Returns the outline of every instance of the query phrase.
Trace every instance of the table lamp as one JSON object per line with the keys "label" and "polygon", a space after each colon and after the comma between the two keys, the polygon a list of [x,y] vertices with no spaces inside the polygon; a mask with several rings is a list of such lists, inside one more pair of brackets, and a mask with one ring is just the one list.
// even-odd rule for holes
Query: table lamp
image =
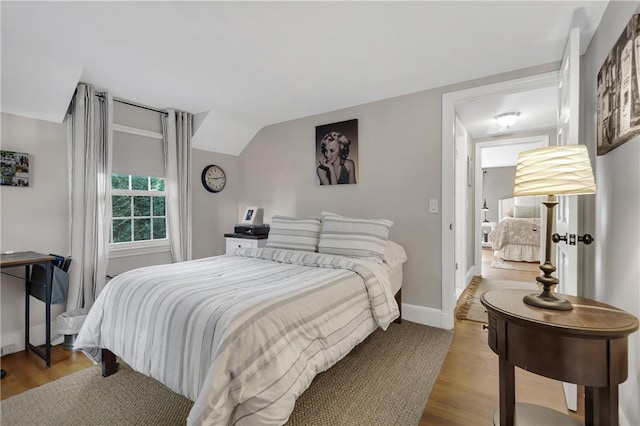
{"label": "table lamp", "polygon": [[514,196],[527,196],[548,195],[547,200],[542,202],[547,208],[547,214],[545,254],[545,263],[539,267],[544,274],[535,278],[543,287],[542,293],[538,295],[532,294],[524,297],[524,302],[529,305],[554,310],[572,310],[573,306],[568,300],[559,298],[551,293],[551,288],[559,283],[559,280],[551,275],[557,269],[550,261],[551,255],[552,229],[554,220],[553,211],[558,202],[554,199],[556,195],[574,195],[595,193],[596,189],[592,170],[587,150],[585,145],[571,145],[541,148],[520,153],[516,168],[514,191]]}
{"label": "table lamp", "polygon": [[484,203],[481,209],[484,213],[484,218],[483,223],[485,223],[489,222],[486,216],[489,209],[487,206],[486,201],[486,197],[484,200]]}

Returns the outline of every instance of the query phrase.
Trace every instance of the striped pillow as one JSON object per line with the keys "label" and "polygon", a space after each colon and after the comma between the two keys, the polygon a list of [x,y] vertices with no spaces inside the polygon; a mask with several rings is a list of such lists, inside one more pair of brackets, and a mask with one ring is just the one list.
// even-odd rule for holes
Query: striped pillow
{"label": "striped pillow", "polygon": [[315,252],[317,249],[321,225],[321,221],[319,217],[298,218],[294,218],[282,216],[273,216],[266,246],[272,248],[311,251]]}
{"label": "striped pillow", "polygon": [[384,258],[384,254],[388,239],[389,230],[394,223],[385,219],[363,219],[349,218],[336,215],[323,213],[322,228],[317,252],[323,253],[371,259],[381,263]]}

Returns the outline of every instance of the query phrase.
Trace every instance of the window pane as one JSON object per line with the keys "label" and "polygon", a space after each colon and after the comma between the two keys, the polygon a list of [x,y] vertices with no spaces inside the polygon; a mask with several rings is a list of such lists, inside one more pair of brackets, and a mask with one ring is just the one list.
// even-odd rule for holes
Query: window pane
{"label": "window pane", "polygon": [[165,182],[164,178],[151,177],[150,180],[150,190],[157,191],[164,191],[165,189]]}
{"label": "window pane", "polygon": [[151,196],[134,196],[134,216],[151,216]]}
{"label": "window pane", "polygon": [[149,188],[148,177],[144,176],[132,176],[132,189],[135,190],[149,190]]}
{"label": "window pane", "polygon": [[113,195],[112,198],[112,213],[113,217],[131,217],[131,197],[124,195]]}
{"label": "window pane", "polygon": [[111,181],[112,189],[123,189],[128,190],[129,188],[129,175],[125,174],[119,174],[115,173],[111,175],[113,176]]}
{"label": "window pane", "polygon": [[122,242],[131,242],[131,219],[113,219],[113,243]]}
{"label": "window pane", "polygon": [[163,196],[157,196],[153,197],[153,216],[165,216],[165,197]]}
{"label": "window pane", "polygon": [[134,219],[134,241],[147,240],[151,239],[151,219]]}
{"label": "window pane", "polygon": [[166,238],[166,225],[165,218],[154,218],[153,221],[153,239],[162,239]]}

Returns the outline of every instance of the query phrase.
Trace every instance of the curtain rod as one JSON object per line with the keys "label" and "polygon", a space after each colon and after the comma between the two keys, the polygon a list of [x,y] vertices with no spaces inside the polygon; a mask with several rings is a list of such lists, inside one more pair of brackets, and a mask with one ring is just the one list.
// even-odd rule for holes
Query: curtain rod
{"label": "curtain rod", "polygon": [[113,100],[117,102],[136,107],[164,114],[169,114],[165,111],[164,111],[145,106],[126,101],[120,99],[114,98]]}

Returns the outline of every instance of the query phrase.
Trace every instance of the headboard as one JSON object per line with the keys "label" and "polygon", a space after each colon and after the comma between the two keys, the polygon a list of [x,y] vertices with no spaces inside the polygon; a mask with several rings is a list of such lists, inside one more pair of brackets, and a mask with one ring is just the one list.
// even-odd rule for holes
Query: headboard
{"label": "headboard", "polygon": [[[514,197],[502,199],[498,201],[498,208],[499,220],[505,217],[509,211],[513,212],[515,209],[532,213],[525,216],[540,218],[540,209],[542,198],[537,196],[535,197]],[[517,209],[517,207],[524,207],[524,209]]]}

